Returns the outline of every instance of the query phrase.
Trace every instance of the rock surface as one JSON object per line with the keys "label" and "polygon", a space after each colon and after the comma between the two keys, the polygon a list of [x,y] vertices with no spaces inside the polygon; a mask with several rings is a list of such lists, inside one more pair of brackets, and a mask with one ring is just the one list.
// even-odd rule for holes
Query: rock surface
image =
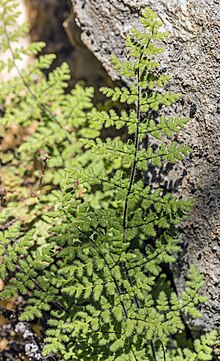
{"label": "rock surface", "polygon": [[219,0],[130,0],[72,0],[75,22],[81,30],[81,41],[96,57],[114,80],[118,78],[109,61],[109,56],[111,52],[123,59],[125,55],[124,50],[124,40],[130,28],[137,26],[139,13],[144,7],[149,6],[160,16],[171,35],[166,45],[167,49],[162,64],[173,77],[171,89],[183,94],[182,102],[177,105],[176,111],[180,114],[190,117],[190,122],[179,137],[190,145],[193,150],[190,160],[185,161],[183,172],[186,174],[179,192],[185,196],[192,196],[194,200],[194,205],[189,218],[183,228],[184,251],[179,262],[180,274],[176,269],[175,273],[177,288],[181,289],[188,264],[196,264],[205,276],[206,280],[205,293],[210,297],[203,310],[204,318],[197,323],[201,326],[209,329],[220,326],[220,192],[220,175],[219,171],[220,163],[220,108],[219,101],[220,97],[219,78],[219,23],[220,5]]}

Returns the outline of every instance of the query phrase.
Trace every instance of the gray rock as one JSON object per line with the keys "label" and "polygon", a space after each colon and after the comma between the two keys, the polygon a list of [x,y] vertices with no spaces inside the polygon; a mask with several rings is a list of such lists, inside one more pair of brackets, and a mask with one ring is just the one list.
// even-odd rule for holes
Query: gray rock
{"label": "gray rock", "polygon": [[166,45],[167,50],[163,58],[163,65],[167,72],[173,75],[173,80],[170,86],[171,90],[183,93],[182,102],[178,103],[174,110],[179,115],[190,117],[190,121],[179,138],[189,144],[193,150],[191,158],[185,161],[181,169],[181,165],[177,174],[175,168],[171,174],[174,178],[182,172],[186,174],[179,189],[179,194],[188,197],[193,197],[194,205],[189,217],[184,225],[182,234],[185,246],[174,273],[177,287],[180,291],[183,286],[186,272],[190,264],[196,264],[205,276],[206,282],[204,293],[210,298],[203,308],[204,318],[198,322],[200,326],[207,329],[220,326],[220,191],[220,176],[219,172],[220,160],[220,121],[219,117],[220,109],[219,101],[220,97],[219,78],[219,23],[220,5],[219,0],[130,0],[72,0],[74,20],[81,32],[79,37],[83,47],[89,49],[101,63],[113,80],[119,79],[112,67],[109,58],[111,52],[123,59],[125,55],[124,42],[126,35],[131,27],[137,27],[140,11],[146,6],[152,7],[164,22],[164,26],[171,34]]}

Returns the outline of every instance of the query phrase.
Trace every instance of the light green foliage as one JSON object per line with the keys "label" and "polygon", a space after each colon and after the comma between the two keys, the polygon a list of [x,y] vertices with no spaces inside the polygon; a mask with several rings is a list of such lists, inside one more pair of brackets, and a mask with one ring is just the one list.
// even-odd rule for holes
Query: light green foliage
{"label": "light green foliage", "polygon": [[[23,294],[28,303],[20,319],[27,321],[47,316],[47,325],[44,355],[58,354],[63,360],[124,361],[182,361],[211,360],[212,350],[215,338],[215,331],[205,335],[190,348],[183,348],[175,336],[184,333],[184,316],[195,318],[200,315],[196,307],[205,299],[199,294],[204,282],[194,266],[190,268],[185,290],[180,298],[160,281],[167,282],[162,267],[174,261],[174,254],[180,249],[176,227],[186,215],[191,202],[179,198],[169,193],[164,193],[163,189],[144,182],[143,175],[151,165],[158,169],[166,162],[174,163],[181,160],[191,149],[171,139],[187,122],[186,118],[166,117],[163,113],[164,108],[178,100],[179,96],[163,89],[171,77],[160,73],[160,64],[157,56],[164,51],[157,42],[165,39],[167,34],[160,31],[161,23],[151,10],[146,10],[141,19],[145,32],[133,30],[127,40],[128,59],[124,62],[112,55],[112,61],[121,75],[132,80],[127,88],[101,89],[104,94],[115,100],[131,105],[120,113],[112,109],[108,112],[90,108],[92,91],[78,86],[67,96],[64,90],[70,75],[66,64],[57,69],[46,79],[39,70],[50,65],[53,56],[40,57],[26,72],[2,86],[3,102],[11,95],[9,104],[5,104],[4,124],[16,122],[25,126],[37,121],[36,131],[14,151],[17,158],[11,164],[12,172],[17,167],[21,179],[25,173],[25,166],[33,162],[33,155],[43,149],[49,156],[43,183],[51,185],[40,200],[53,205],[52,210],[43,216],[44,221],[51,225],[50,233],[39,246],[35,229],[26,231],[16,223],[2,233],[0,241],[0,255],[2,259],[0,276],[9,280],[7,286],[1,293],[2,299]],[[100,130],[111,126],[128,131],[129,139],[124,141],[118,137],[103,139],[99,136]],[[157,148],[143,146],[143,141],[147,136],[160,142]],[[10,6],[1,0],[0,4],[10,13]],[[32,51],[37,52],[39,45],[31,45]],[[32,75],[37,71],[37,81],[33,81]],[[62,188],[50,192],[57,184]],[[40,216],[46,209],[41,205]]]}
{"label": "light green foliage", "polygon": [[[67,95],[66,91],[71,72],[65,62],[46,77],[42,72],[50,67],[55,57],[53,54],[42,55],[34,59],[32,55],[37,55],[45,44],[41,43],[33,43],[24,49],[20,44],[28,26],[14,27],[16,20],[16,1],[0,1],[0,20],[2,25],[0,39],[2,57],[1,62],[1,70],[10,72],[13,68],[16,74],[11,80],[1,82],[0,87],[1,118],[0,123],[0,135],[2,139],[0,147],[0,154],[2,183],[1,187],[6,191],[6,202],[7,208],[3,208],[3,212],[6,216],[18,219],[22,224],[26,225],[35,223],[37,230],[37,237],[43,242],[47,233],[48,226],[44,214],[54,208],[55,199],[50,190],[58,189],[61,181],[65,176],[66,169],[70,168],[85,167],[90,163],[97,171],[103,167],[103,156],[94,162],[90,152],[84,152],[78,140],[85,132],[93,137],[99,135],[99,131],[90,128],[88,117],[88,113],[93,108],[92,99],[94,91],[90,86],[86,88],[79,84]],[[21,71],[16,62],[25,55],[29,55],[29,65]]]}
{"label": "light green foliage", "polygon": [[[213,360],[213,346],[215,346],[217,333],[216,331],[212,331],[202,336],[201,339],[198,339],[194,341],[193,348],[192,350],[185,348],[181,349],[179,348],[176,350],[171,352],[170,356],[169,356],[168,360],[173,361],[182,361],[186,360],[193,361],[198,361]],[[163,356],[158,360],[164,360]]]}

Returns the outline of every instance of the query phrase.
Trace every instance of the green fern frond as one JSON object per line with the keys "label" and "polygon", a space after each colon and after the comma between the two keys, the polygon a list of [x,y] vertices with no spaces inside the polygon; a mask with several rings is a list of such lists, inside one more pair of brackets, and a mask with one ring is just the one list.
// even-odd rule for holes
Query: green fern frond
{"label": "green fern frond", "polygon": [[[181,199],[164,191],[163,185],[146,184],[145,174],[152,166],[159,171],[163,165],[180,161],[190,152],[190,148],[173,140],[173,136],[181,130],[187,122],[186,118],[167,117],[163,114],[168,106],[177,101],[180,96],[164,89],[171,79],[169,75],[160,74],[160,55],[164,50],[160,44],[168,34],[161,30],[162,23],[153,11],[147,9],[140,18],[145,31],[132,30],[127,39],[128,58],[124,61],[112,55],[112,61],[120,75],[129,79],[127,87],[103,88],[102,92],[114,101],[119,101],[126,104],[126,108],[120,112],[114,109],[99,111],[92,106],[93,89],[78,85],[66,95],[70,72],[66,63],[50,73],[47,80],[42,71],[49,68],[55,56],[49,55],[39,57],[25,71],[19,71],[15,61],[24,55],[35,55],[42,49],[42,43],[31,45],[26,49],[10,49],[12,43],[17,41],[24,31],[24,26],[15,31],[10,28],[16,16],[14,0],[0,0],[2,28],[0,33],[3,50],[11,50],[11,59],[0,67],[17,69],[18,76],[1,85],[1,102],[5,110],[2,119],[1,135],[5,136],[12,123],[25,128],[31,126],[31,133],[17,146],[1,156],[7,176],[15,179],[14,187],[18,187],[26,203],[25,210],[29,218],[7,227],[7,215],[0,216],[6,228],[0,236],[0,277],[8,281],[1,295],[2,299],[23,295],[27,303],[20,320],[30,321],[48,316],[44,352],[46,356],[56,354],[64,360],[113,361],[211,360],[216,333],[209,333],[196,340],[192,348],[180,347],[177,335],[184,332],[183,316],[199,317],[198,304],[205,301],[200,292],[204,284],[203,278],[194,267],[190,268],[186,286],[180,298],[177,294],[161,284],[160,280],[166,280],[163,267],[175,261],[174,254],[180,250],[180,242],[177,236],[177,226],[186,215],[190,207],[191,201]],[[101,129],[113,127],[117,129],[125,129],[128,137],[125,141],[117,137],[101,139]],[[8,219],[19,219],[16,199],[12,191],[7,208]],[[26,188],[31,176],[35,185],[30,198]],[[146,139],[156,139],[156,145],[146,144]],[[30,230],[26,232],[28,221]]]}

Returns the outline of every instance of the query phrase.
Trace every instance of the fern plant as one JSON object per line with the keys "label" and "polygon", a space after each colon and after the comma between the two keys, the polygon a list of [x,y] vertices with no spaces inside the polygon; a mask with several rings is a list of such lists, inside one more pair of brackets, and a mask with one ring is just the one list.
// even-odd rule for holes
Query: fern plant
{"label": "fern plant", "polygon": [[[152,11],[147,8],[140,19],[145,31],[132,30],[126,41],[128,59],[123,62],[112,55],[113,64],[120,74],[130,80],[130,87],[101,89],[105,95],[128,105],[128,109],[121,112],[91,110],[88,121],[89,131],[80,132],[82,146],[74,143],[74,147],[79,147],[81,158],[88,157],[86,162],[81,161],[78,166],[70,162],[59,180],[61,190],[52,191],[53,201],[57,208],[44,215],[44,220],[53,225],[43,244],[37,244],[35,228],[25,231],[17,222],[2,233],[0,240],[0,254],[1,258],[0,277],[7,280],[7,285],[1,293],[1,298],[17,297],[20,293],[25,297],[28,304],[19,319],[27,321],[43,318],[47,320],[46,336],[43,351],[44,355],[59,355],[63,360],[150,361],[186,361],[212,360],[212,347],[215,341],[215,332],[208,333],[188,347],[182,347],[177,336],[184,332],[184,316],[194,318],[199,317],[198,304],[206,299],[199,292],[205,281],[194,267],[190,268],[185,289],[180,298],[160,282],[163,277],[163,266],[174,261],[174,255],[180,248],[176,230],[178,224],[186,215],[191,202],[178,198],[158,187],[145,183],[143,175],[151,165],[158,169],[166,162],[174,163],[190,152],[190,148],[171,139],[188,121],[184,118],[167,117],[161,112],[181,97],[163,89],[171,77],[160,72],[159,54],[163,52],[160,43],[168,35],[160,30],[162,23]],[[42,89],[47,89],[48,82],[33,83],[28,72],[12,81],[19,88],[23,78],[29,95],[16,93],[13,105],[6,113],[5,120],[19,118],[20,110],[33,108],[37,119],[46,116],[41,132],[48,134],[44,127],[47,123],[52,131],[57,124],[57,118],[52,115],[58,109],[65,115],[64,105],[70,100],[60,89],[47,99],[42,94]],[[55,166],[59,165],[60,154],[59,141],[69,136],[67,123],[73,125],[74,113],[68,109],[67,114],[68,122],[64,124],[59,120],[59,139],[53,142],[52,148],[57,155],[54,159]],[[127,129],[128,141],[122,141],[119,137],[103,139],[98,135],[102,129],[112,127]],[[156,148],[150,145],[146,148],[143,141],[146,137],[155,138],[160,143]],[[0,0],[6,12],[13,10],[4,0]],[[66,71],[60,75],[61,83],[66,85]],[[29,145],[25,144],[19,149],[29,149]],[[10,26],[10,15],[6,23]],[[43,146],[47,145],[41,137]]]}
{"label": "fern plant", "polygon": [[[3,229],[8,219],[10,224],[14,218],[27,228],[35,226],[35,238],[42,244],[48,232],[48,223],[44,218],[44,214],[55,208],[55,198],[51,192],[54,189],[59,189],[59,185],[64,176],[66,168],[86,167],[90,163],[98,170],[104,167],[104,157],[100,157],[98,162],[94,163],[90,152],[86,152],[77,140],[86,132],[87,136],[96,136],[100,133],[90,128],[87,114],[92,108],[93,88],[78,84],[67,95],[66,90],[70,76],[70,71],[66,62],[57,68],[46,78],[43,71],[49,68],[55,58],[54,54],[38,55],[45,43],[33,43],[24,48],[20,44],[24,36],[27,36],[27,26],[22,25],[15,28],[16,18],[18,14],[16,1],[12,0],[8,1],[2,0],[0,4],[0,14],[1,28],[0,39],[2,59],[0,65],[0,70],[5,74],[14,70],[18,74],[6,81],[2,81],[0,85],[0,97],[1,111],[0,132],[1,142],[0,146],[1,178],[0,191],[6,197],[2,201],[1,215],[0,217]],[[20,70],[18,62],[27,55],[29,60],[27,68]]]}

